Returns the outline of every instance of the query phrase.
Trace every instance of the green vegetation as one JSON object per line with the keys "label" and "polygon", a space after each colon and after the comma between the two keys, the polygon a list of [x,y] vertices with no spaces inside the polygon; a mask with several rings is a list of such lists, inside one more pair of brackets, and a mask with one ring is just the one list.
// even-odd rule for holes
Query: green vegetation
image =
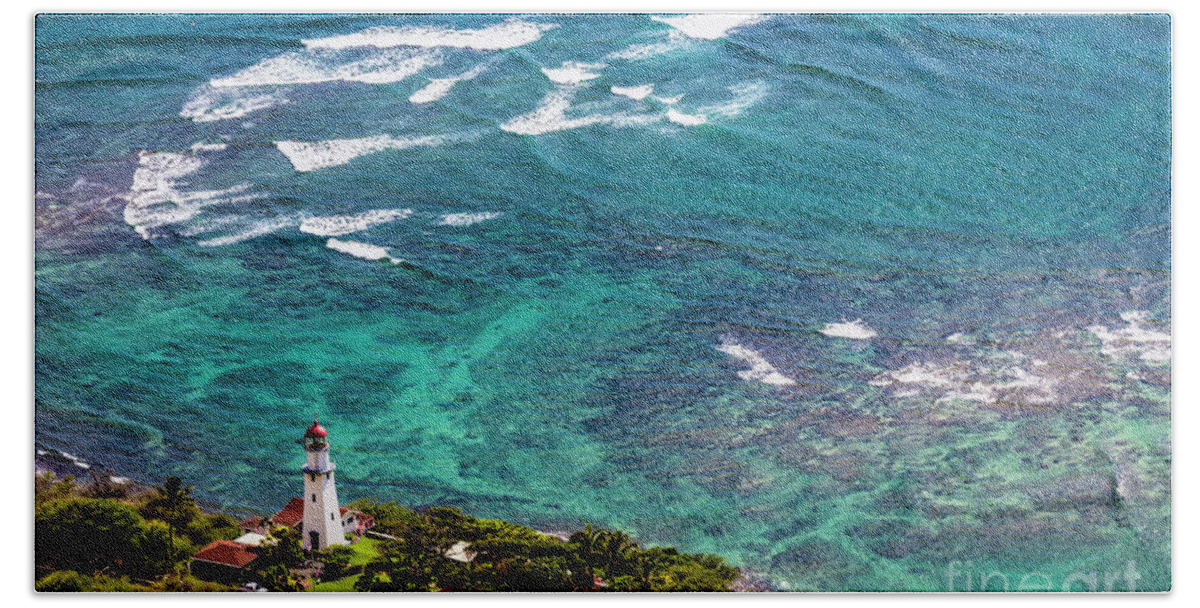
{"label": "green vegetation", "polygon": [[159,580],[143,584],[134,583],[127,577],[115,577],[104,575],[87,576],[74,571],[54,571],[35,582],[35,589],[40,592],[208,592],[231,591],[231,586],[200,580],[190,575],[169,575]]}
{"label": "green vegetation", "polygon": [[155,494],[143,509],[149,516],[167,522],[170,542],[169,560],[174,561],[176,555],[175,548],[175,532],[177,528],[185,526],[192,522],[199,514],[195,500],[191,495],[193,488],[189,486],[184,486],[180,478],[173,476],[168,476],[163,486],[156,488]]}
{"label": "green vegetation", "polygon": [[[297,530],[278,527],[259,548],[249,567],[261,586],[276,591],[529,591],[726,591],[739,572],[717,556],[681,553],[671,548],[643,548],[624,532],[586,528],[565,541],[517,524],[473,517],[453,508],[438,507],[417,511],[389,502],[360,500],[348,505],[373,517],[381,538],[359,537],[352,545],[335,547],[307,556],[321,567],[310,568]],[[189,555],[214,540],[234,538],[239,532],[236,522],[227,515],[202,513],[191,494],[193,489],[174,476],[150,492],[134,493],[39,474],[35,482],[35,538],[36,590],[50,592],[93,591],[229,591],[233,586],[201,581],[185,573]]]}
{"label": "green vegetation", "polygon": [[173,571],[171,562],[166,559],[169,545],[167,526],[161,522],[146,522],[133,506],[110,499],[67,498],[46,503],[35,510],[35,559],[38,566],[54,570],[69,570],[88,573],[102,571],[145,578]]}
{"label": "green vegetation", "polygon": [[268,589],[276,591],[298,591],[303,589],[301,579],[292,573],[292,569],[300,565],[305,557],[300,538],[300,533],[292,528],[277,528],[271,532],[268,540],[253,550],[259,556],[250,565],[258,575],[260,584]]}
{"label": "green vegetation", "polygon": [[[670,548],[643,548],[623,532],[593,529],[590,525],[566,542],[522,526],[498,520],[478,519],[453,508],[433,508],[418,512],[393,503],[358,501],[351,506],[376,518],[376,530],[396,538],[377,542],[379,556],[357,569],[348,563],[336,572],[357,576],[352,587],[360,591],[725,591],[739,573],[718,556],[682,553]],[[445,558],[451,547],[464,542],[469,544],[464,553],[469,562]],[[330,590],[322,583],[317,590]],[[334,579],[327,571],[324,580]]]}
{"label": "green vegetation", "polygon": [[324,581],[310,588],[310,591],[317,592],[352,592],[356,591],[356,585],[358,580],[362,574],[354,574],[350,576],[336,580],[330,580]]}
{"label": "green vegetation", "polygon": [[[152,496],[133,495],[119,484],[93,483],[81,485],[71,475],[61,480],[48,473],[35,477],[35,588],[39,591],[208,591],[231,590],[230,586],[204,582],[180,573],[186,571],[186,560],[196,545],[202,546],[218,538],[228,538],[237,532],[237,524],[229,516],[200,514],[193,501],[181,500],[173,501],[173,509],[165,510],[159,499],[167,487],[158,488]],[[176,533],[183,533],[176,548]],[[165,513],[172,521],[160,519]]]}

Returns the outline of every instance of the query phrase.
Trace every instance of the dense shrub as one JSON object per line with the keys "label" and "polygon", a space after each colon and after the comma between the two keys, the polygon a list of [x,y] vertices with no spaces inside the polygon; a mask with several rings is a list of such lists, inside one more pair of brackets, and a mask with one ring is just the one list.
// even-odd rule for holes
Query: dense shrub
{"label": "dense shrub", "polygon": [[133,507],[110,499],[71,498],[42,504],[35,511],[35,561],[38,565],[58,570],[72,570],[87,574],[107,569],[116,573],[140,577],[151,577],[171,570],[172,563],[168,556],[169,540],[166,526],[158,522],[147,523]]}

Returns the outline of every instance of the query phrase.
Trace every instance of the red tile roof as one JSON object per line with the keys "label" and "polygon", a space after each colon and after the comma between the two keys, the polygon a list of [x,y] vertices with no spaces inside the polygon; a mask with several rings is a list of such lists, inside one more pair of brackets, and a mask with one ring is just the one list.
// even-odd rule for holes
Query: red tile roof
{"label": "red tile roof", "polygon": [[255,559],[257,555],[245,546],[229,540],[216,540],[193,555],[193,559],[204,561],[213,562],[240,568],[244,567]]}
{"label": "red tile roof", "polygon": [[274,515],[272,519],[275,524],[290,527],[294,526],[302,521],[304,517],[304,502],[303,498],[293,497],[285,507],[281,511]]}
{"label": "red tile roof", "polygon": [[[272,521],[277,525],[292,527],[300,523],[304,517],[304,509],[305,503],[303,499],[298,497],[294,497],[289,502],[280,512],[273,516]],[[353,510],[343,506],[339,506],[339,516],[344,520],[347,514],[351,513],[355,514],[358,519],[366,522],[367,527],[373,527],[373,518],[359,511]]]}
{"label": "red tile roof", "polygon": [[348,508],[343,506],[344,507],[339,507],[340,511],[340,515],[343,520],[345,520],[347,514],[353,514],[361,524],[363,526],[367,528],[373,527],[373,517],[362,512]]}
{"label": "red tile roof", "polygon": [[252,516],[242,521],[239,525],[240,528],[247,529],[255,529],[261,526],[263,522],[264,518],[259,516]]}

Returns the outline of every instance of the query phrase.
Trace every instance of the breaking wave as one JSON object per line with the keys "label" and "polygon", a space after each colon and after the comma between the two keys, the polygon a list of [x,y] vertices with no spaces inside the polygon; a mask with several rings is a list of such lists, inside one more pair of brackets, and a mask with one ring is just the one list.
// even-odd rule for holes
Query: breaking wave
{"label": "breaking wave", "polygon": [[296,171],[305,172],[346,164],[357,157],[389,149],[403,149],[419,146],[433,146],[444,142],[446,138],[439,136],[429,136],[406,138],[399,138],[388,136],[376,136],[363,138],[332,140],[313,142],[281,141],[276,142],[276,147],[289,159]]}
{"label": "breaking wave", "polygon": [[539,40],[543,33],[558,26],[551,24],[530,23],[517,20],[511,20],[481,29],[459,29],[428,27],[406,27],[384,26],[369,28],[359,32],[344,35],[302,40],[303,45],[311,49],[344,49],[358,47],[386,48],[404,46],[427,47],[452,47],[479,50],[501,50],[519,47]]}
{"label": "breaking wave", "polygon": [[412,215],[413,209],[387,209],[385,210],[373,210],[351,215],[316,217],[307,218],[301,223],[299,228],[301,232],[322,236],[340,236],[361,231],[376,225],[404,219]]}
{"label": "breaking wave", "polygon": [[653,17],[653,20],[665,23],[689,38],[712,40],[724,37],[732,30],[757,23],[762,21],[767,17],[755,14],[706,13],[667,17]]}

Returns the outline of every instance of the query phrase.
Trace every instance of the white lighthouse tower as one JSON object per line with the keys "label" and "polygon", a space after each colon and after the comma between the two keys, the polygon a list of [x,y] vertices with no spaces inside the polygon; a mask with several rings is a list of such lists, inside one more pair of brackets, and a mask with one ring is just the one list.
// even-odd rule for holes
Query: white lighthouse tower
{"label": "white lighthouse tower", "polygon": [[334,473],[335,465],[329,457],[328,432],[319,424],[314,416],[313,424],[306,430],[303,440],[307,461],[303,469],[305,487],[303,527],[302,525],[303,548],[307,550],[322,550],[332,545],[346,545],[335,484]]}

